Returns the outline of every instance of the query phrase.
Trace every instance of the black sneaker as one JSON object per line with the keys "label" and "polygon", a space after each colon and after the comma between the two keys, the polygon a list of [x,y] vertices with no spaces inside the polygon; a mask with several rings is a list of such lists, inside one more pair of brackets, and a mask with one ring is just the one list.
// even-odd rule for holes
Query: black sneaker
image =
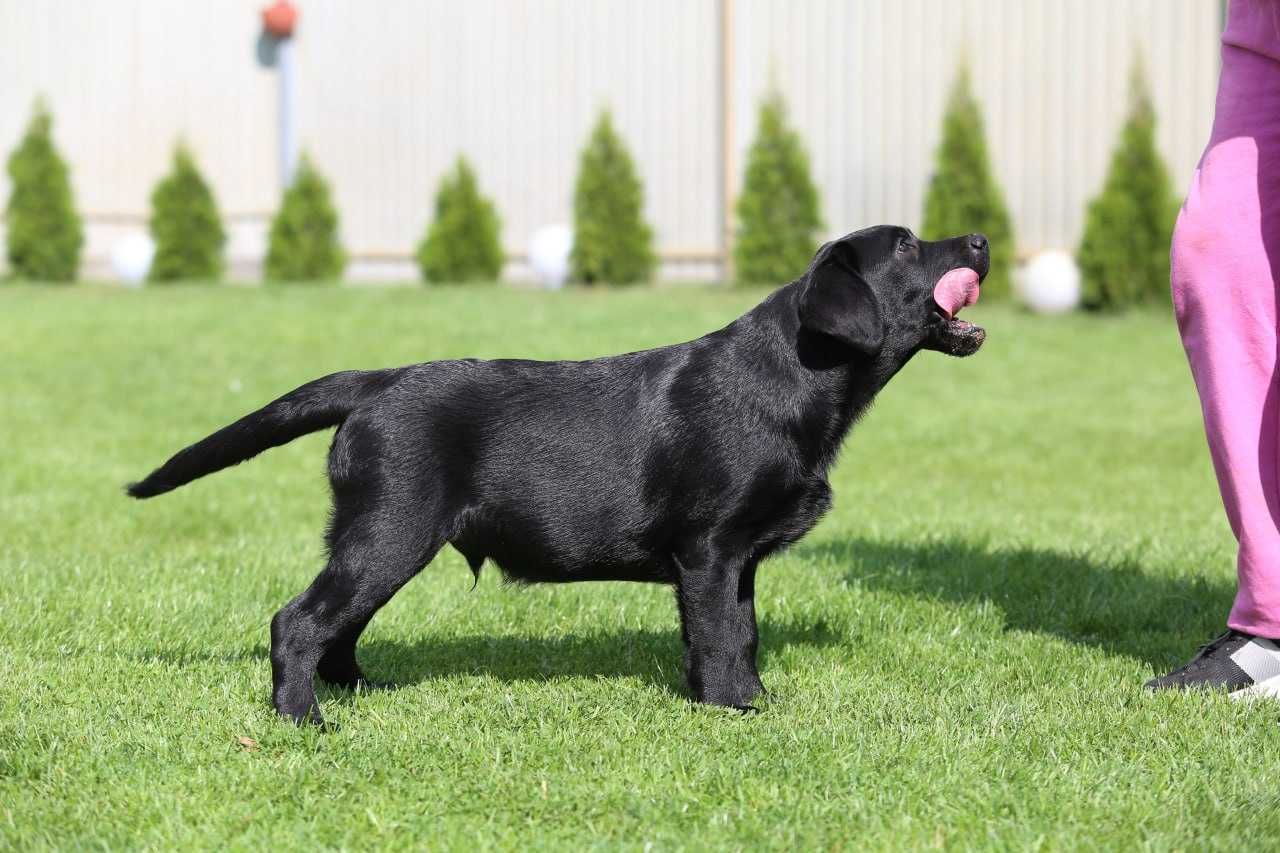
{"label": "black sneaker", "polygon": [[1202,647],[1188,664],[1164,676],[1150,680],[1145,685],[1148,690],[1224,690],[1234,697],[1265,696],[1280,698],[1280,648],[1275,641],[1257,637],[1234,630],[1228,631]]}

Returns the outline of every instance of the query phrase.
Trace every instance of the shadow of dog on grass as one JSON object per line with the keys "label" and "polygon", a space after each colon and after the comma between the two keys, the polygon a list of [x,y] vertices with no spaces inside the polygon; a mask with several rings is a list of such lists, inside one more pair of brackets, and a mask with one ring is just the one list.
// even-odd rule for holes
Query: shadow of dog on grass
{"label": "shadow of dog on grass", "polygon": [[[361,663],[390,689],[461,675],[483,675],[507,682],[539,682],[565,678],[635,678],[681,698],[687,696],[678,662],[684,650],[678,629],[621,629],[557,636],[544,636],[475,634],[459,636],[422,635],[408,640],[373,633],[359,646]],[[776,621],[765,618],[759,624],[762,664],[796,646],[829,647],[844,644],[845,638],[837,628],[820,619],[811,621]],[[261,643],[224,654],[148,651],[138,659],[184,665],[200,662],[232,663],[269,658],[269,649]],[[357,695],[351,691],[326,685],[318,677],[315,685],[340,703]]]}
{"label": "shadow of dog on grass", "polygon": [[[849,568],[844,578],[851,586],[964,605],[989,602],[1001,611],[1006,629],[1042,633],[1142,661],[1157,668],[1178,663],[1185,655],[1188,637],[1211,635],[1217,629],[1235,594],[1229,579],[1150,575],[1132,558],[1104,560],[1031,547],[1000,549],[960,540],[890,542],[851,538],[798,544],[791,549],[794,557]],[[374,633],[361,645],[360,656],[368,671],[398,687],[461,675],[487,675],[502,681],[547,681],[562,678],[635,678],[675,696],[687,696],[678,664],[683,649],[678,631],[663,629],[619,629],[558,636],[495,635],[423,636],[407,640]],[[827,647],[849,645],[848,631],[823,619],[776,621],[763,617],[760,624],[762,664],[796,646]],[[225,662],[269,657],[265,644],[228,654],[194,657]],[[144,658],[186,664],[193,656],[150,652]],[[356,694],[330,687],[325,692],[337,701],[348,701]]]}
{"label": "shadow of dog on grass", "polygon": [[[360,655],[368,670],[400,687],[458,675],[485,675],[504,681],[544,681],[561,678],[635,678],[658,687],[675,696],[687,696],[680,667],[672,662],[679,661],[684,649],[677,629],[624,629],[554,637],[510,635],[425,636],[409,641],[373,635],[361,647]],[[824,621],[801,622],[760,620],[762,663],[796,646],[829,647],[845,642],[839,631]]]}
{"label": "shadow of dog on grass", "polygon": [[1075,554],[1033,548],[993,549],[960,540],[889,542],[853,538],[801,544],[794,549],[795,556],[854,566],[845,577],[850,585],[963,604],[988,601],[1002,611],[1006,629],[1044,633],[1140,660],[1159,668],[1183,660],[1189,638],[1211,635],[1219,629],[1236,591],[1228,579],[1147,574],[1133,558],[1100,561]]}

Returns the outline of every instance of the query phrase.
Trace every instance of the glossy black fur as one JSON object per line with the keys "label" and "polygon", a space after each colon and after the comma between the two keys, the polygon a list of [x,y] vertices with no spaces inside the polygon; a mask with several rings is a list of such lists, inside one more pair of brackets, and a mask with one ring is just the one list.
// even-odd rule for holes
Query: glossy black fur
{"label": "glossy black fur", "polygon": [[753,591],[758,562],[808,532],[831,504],[827,473],[848,430],[888,380],[922,347],[967,354],[981,343],[959,341],[932,301],[932,286],[947,269],[966,265],[986,274],[988,246],[979,234],[926,244],[905,229],[881,225],[824,245],[805,274],[729,325],[696,340],[652,350],[580,362],[444,360],[384,371],[338,373],[309,383],[181,452],[128,492],[149,498],[314,430],[337,426],[328,463],[334,503],[327,565],[310,587],[279,611],[272,622],[273,702],[280,715],[320,721],[312,675],[343,686],[365,681],[354,652],[357,639],[374,614],[448,542],[464,554],[475,572],[490,559],[509,577],[528,582],[627,580],[673,584],[681,617],[689,687],[698,701],[746,709],[763,688],[755,665],[757,638]]}

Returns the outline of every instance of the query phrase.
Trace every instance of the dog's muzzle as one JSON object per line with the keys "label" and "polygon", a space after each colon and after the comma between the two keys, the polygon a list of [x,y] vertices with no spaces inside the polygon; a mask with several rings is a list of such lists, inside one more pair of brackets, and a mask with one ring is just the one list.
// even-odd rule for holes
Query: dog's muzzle
{"label": "dog's muzzle", "polygon": [[955,315],[964,308],[977,303],[979,296],[981,277],[977,271],[967,267],[961,267],[946,272],[935,286],[933,314],[925,347],[961,358],[973,354],[982,346],[986,336],[985,330],[977,325],[958,319]]}

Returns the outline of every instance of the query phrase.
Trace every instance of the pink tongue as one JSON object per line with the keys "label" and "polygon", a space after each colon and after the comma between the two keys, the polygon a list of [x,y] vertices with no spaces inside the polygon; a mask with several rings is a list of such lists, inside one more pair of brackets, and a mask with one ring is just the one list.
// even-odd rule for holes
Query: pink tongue
{"label": "pink tongue", "polygon": [[967,268],[957,268],[949,271],[939,280],[934,289],[934,301],[947,314],[949,319],[965,307],[975,304],[979,296],[979,276],[974,270]]}

